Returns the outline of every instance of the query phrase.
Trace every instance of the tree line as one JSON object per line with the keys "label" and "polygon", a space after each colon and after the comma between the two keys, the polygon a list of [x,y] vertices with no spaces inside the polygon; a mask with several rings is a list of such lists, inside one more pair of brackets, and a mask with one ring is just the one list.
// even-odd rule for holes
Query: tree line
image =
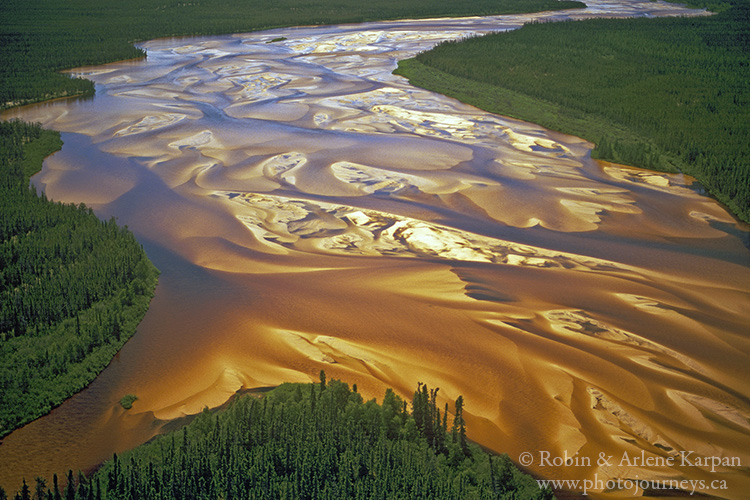
{"label": "tree line", "polygon": [[[531,23],[518,30],[454,42],[445,42],[402,65],[401,72],[416,84],[458,97],[494,112],[506,114],[589,139],[598,145],[591,156],[616,162],[665,171],[682,171],[696,177],[707,189],[743,220],[750,222],[750,86],[750,7],[747,1],[740,0],[718,15],[688,18],[634,19],[602,19],[549,23]],[[446,76],[457,78],[448,86]]]}
{"label": "tree line", "polygon": [[64,96],[93,94],[94,86],[90,81],[70,78],[57,72],[63,69],[99,64],[143,56],[145,52],[133,46],[134,42],[169,36],[209,35],[250,31],[287,26],[363,22],[381,19],[482,15],[527,12],[585,7],[582,2],[549,0],[473,0],[469,2],[457,2],[446,0],[382,0],[376,3],[345,0],[313,0],[306,2],[295,0],[204,0],[192,2],[165,2],[161,0],[136,0],[128,2],[113,0],[3,0],[0,4],[0,108]]}
{"label": "tree line", "polygon": [[141,246],[127,229],[118,226],[113,218],[102,222],[87,206],[53,203],[29,185],[29,175],[41,167],[41,159],[61,146],[58,133],[43,130],[40,125],[12,121],[0,123],[0,437],[43,414],[86,385],[106,366],[117,351],[134,332],[152,297],[158,272],[148,260]]}
{"label": "tree line", "polygon": [[[68,500],[163,499],[167,500],[260,498],[267,499],[451,499],[552,499],[550,489],[540,489],[535,480],[519,471],[505,455],[490,455],[466,440],[462,397],[457,398],[449,429],[447,405],[442,413],[436,402],[437,391],[420,383],[409,406],[389,388],[380,405],[374,399],[364,402],[357,389],[337,380],[327,381],[322,371],[319,384],[284,384],[261,398],[249,395],[236,398],[226,410],[212,412],[205,410],[183,429],[171,432],[109,461],[89,477],[69,471],[63,488],[55,475],[51,484],[39,477],[31,487],[24,481],[14,498],[21,500],[40,499],[58,500],[64,496]],[[0,490],[0,500],[8,496]]]}

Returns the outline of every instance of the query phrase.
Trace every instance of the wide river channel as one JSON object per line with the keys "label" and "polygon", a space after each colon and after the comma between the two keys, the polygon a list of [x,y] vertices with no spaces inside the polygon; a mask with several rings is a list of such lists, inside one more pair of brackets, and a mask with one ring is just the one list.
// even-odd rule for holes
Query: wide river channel
{"label": "wide river channel", "polygon": [[[14,493],[22,479],[91,467],[154,436],[170,421],[225,403],[236,391],[317,379],[319,371],[356,385],[366,397],[380,397],[388,386],[410,400],[418,381],[440,388],[440,406],[463,394],[470,438],[521,463],[542,478],[599,480],[597,490],[609,479],[690,480],[704,493],[740,500],[750,491],[750,261],[747,230],[718,203],[691,187],[693,179],[593,161],[589,142],[486,112],[411,86],[392,72],[397,62],[444,40],[517,27],[532,19],[688,14],[692,12],[671,4],[626,1],[592,2],[587,10],[481,18],[407,21],[288,29],[204,38],[161,39],[144,43],[148,58],[73,71],[97,83],[94,99],[62,100],[7,111],[2,118],[20,117],[61,131],[65,145],[32,181],[53,200],[89,204],[102,219],[114,216],[134,232],[162,274],[151,307],[137,333],[89,387],[46,416],[9,435],[0,445],[0,484]],[[128,392],[139,398],[128,412],[117,403]],[[572,456],[567,466],[552,460]]]}

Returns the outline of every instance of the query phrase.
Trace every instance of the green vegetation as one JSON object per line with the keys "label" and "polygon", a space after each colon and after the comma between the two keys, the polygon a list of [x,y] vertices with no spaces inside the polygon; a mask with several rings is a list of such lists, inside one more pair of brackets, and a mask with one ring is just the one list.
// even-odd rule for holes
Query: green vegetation
{"label": "green vegetation", "polygon": [[224,34],[286,26],[360,22],[384,19],[501,14],[584,7],[580,2],[549,0],[473,0],[469,2],[457,2],[450,0],[382,0],[376,3],[338,0],[203,0],[192,2],[165,2],[161,0],[135,0],[128,2],[113,0],[3,0],[0,4],[0,108],[57,97],[93,93],[93,85],[90,81],[69,78],[56,72],[63,69],[140,57],[145,53],[133,46],[133,42],[168,36]]}
{"label": "green vegetation", "polygon": [[[54,204],[28,188],[28,177],[40,168],[43,157],[61,147],[59,135],[34,125],[13,122],[0,125],[0,332],[0,436],[45,413],[91,381],[132,334],[146,310],[158,275],[131,234],[112,221],[99,221],[87,207]],[[585,7],[582,2],[549,0],[474,0],[468,3],[445,0],[383,0],[375,4],[337,0],[203,0],[192,2],[89,0],[5,0],[0,3],[0,109],[59,97],[94,94],[93,82],[60,74],[59,70],[145,56],[143,51],[133,46],[133,42],[167,36],[222,34],[286,26],[354,22],[385,19],[498,14]]]}
{"label": "green vegetation", "polygon": [[127,394],[121,398],[120,403],[123,408],[127,410],[131,409],[134,402],[138,399],[135,395],[131,394]]}
{"label": "green vegetation", "polygon": [[41,168],[41,159],[62,146],[58,133],[42,130],[40,126],[14,121],[0,123],[0,437],[17,427],[42,415],[85,386],[107,365],[117,351],[134,332],[150,301],[158,273],[147,259],[142,248],[128,230],[118,227],[114,220],[101,221],[87,207],[52,203],[29,187],[29,175]]}
{"label": "green vegetation", "polygon": [[[90,479],[68,473],[68,499],[216,499],[221,498],[348,499],[551,499],[553,494],[547,489],[541,491],[534,479],[519,472],[506,456],[491,456],[465,440],[462,398],[457,399],[452,426],[448,429],[448,406],[442,413],[436,403],[437,391],[420,384],[414,395],[410,413],[405,402],[388,389],[380,406],[373,400],[365,402],[359,394],[340,381],[326,382],[321,371],[321,384],[283,384],[261,399],[248,395],[237,398],[226,410],[215,412],[204,411],[185,428],[157,438],[106,463]],[[45,498],[47,487],[37,479],[37,489]],[[58,498],[58,486],[52,486],[50,496]]]}
{"label": "green vegetation", "polygon": [[586,138],[598,144],[591,156],[621,163],[667,171],[682,171],[694,176],[744,221],[750,221],[750,110],[750,6],[737,4],[717,15],[697,18],[631,19],[607,19],[526,25],[520,30],[443,44],[399,65],[397,73],[408,77],[413,84],[438,91],[492,112],[511,116]]}

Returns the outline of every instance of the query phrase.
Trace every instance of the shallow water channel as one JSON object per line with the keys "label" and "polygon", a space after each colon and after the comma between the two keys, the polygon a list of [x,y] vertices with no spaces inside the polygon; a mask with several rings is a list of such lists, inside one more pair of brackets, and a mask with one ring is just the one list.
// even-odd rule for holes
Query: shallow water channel
{"label": "shallow water channel", "polygon": [[[62,131],[65,145],[32,181],[53,200],[88,204],[103,218],[114,216],[134,232],[162,273],[152,306],[136,334],[92,385],[49,414],[8,436],[0,447],[0,484],[14,492],[22,478],[88,468],[153,436],[171,420],[222,404],[238,390],[317,379],[319,371],[357,385],[365,397],[380,397],[389,386],[408,399],[419,381],[440,388],[441,405],[463,394],[470,438],[519,462],[522,452],[531,453],[530,471],[547,479],[703,479],[706,493],[740,499],[750,488],[750,339],[750,253],[744,244],[748,230],[713,200],[691,189],[691,179],[590,160],[591,143],[489,113],[417,88],[391,73],[397,62],[443,40],[517,27],[527,20],[609,15],[676,15],[690,12],[661,2],[595,2],[585,11],[462,19],[406,21],[292,29],[205,38],[162,39],[144,43],[148,59],[74,70],[97,84],[95,99],[58,101],[11,110],[2,118],[20,117]],[[743,467],[695,465],[698,457],[738,457]],[[640,457],[676,457],[689,452],[690,461],[658,466],[639,464]],[[138,396],[131,410],[125,412],[117,402],[128,392]],[[560,467],[541,458],[579,457]],[[714,479],[726,479],[726,490],[709,484]]]}

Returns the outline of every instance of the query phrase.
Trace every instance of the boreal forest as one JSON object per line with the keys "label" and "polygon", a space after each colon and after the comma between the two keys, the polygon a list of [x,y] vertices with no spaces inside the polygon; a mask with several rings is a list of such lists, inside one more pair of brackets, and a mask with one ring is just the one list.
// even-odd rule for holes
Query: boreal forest
{"label": "boreal forest", "polygon": [[132,234],[113,220],[101,221],[88,207],[51,202],[29,185],[29,176],[41,167],[41,159],[61,146],[58,133],[44,130],[38,125],[13,121],[0,123],[0,319],[0,437],[41,415],[87,385],[106,366],[117,351],[135,332],[153,294],[157,272]]}
{"label": "boreal forest", "polygon": [[[530,25],[513,32],[445,44],[402,64],[400,71],[414,82],[491,111],[520,118],[595,141],[594,157],[642,167],[689,173],[744,221],[750,220],[750,7],[745,0],[706,5],[719,14],[699,18],[602,20]],[[286,384],[265,395],[237,397],[223,411],[203,412],[187,425],[105,463],[99,470],[24,481],[15,492],[0,491],[0,500],[14,496],[19,499],[236,498],[551,498],[552,494],[515,468],[506,456],[491,456],[467,441],[461,397],[452,408],[437,408],[436,391],[420,385],[409,404],[388,390],[381,404],[363,400],[354,388],[321,376],[320,384]],[[114,220],[101,221],[86,206],[55,203],[30,186],[29,177],[41,168],[42,159],[61,147],[59,135],[32,123],[0,122],[0,437],[42,415],[93,380],[135,330],[153,294],[158,273],[133,235]],[[154,37],[230,33],[285,26],[369,21],[382,19],[500,14],[584,7],[583,3],[548,0],[475,0],[468,2],[437,0],[385,0],[379,3],[315,0],[301,4],[295,0],[206,0],[201,2],[4,0],[0,5],[0,109],[62,97],[94,94],[92,82],[63,75],[60,70],[145,56],[134,44]]]}
{"label": "boreal forest", "polygon": [[408,77],[413,84],[444,93],[487,110],[537,123],[546,127],[583,137],[597,144],[593,157],[629,165],[671,172],[680,171],[694,176],[706,189],[743,220],[750,221],[750,43],[750,5],[746,0],[720,6],[725,11],[705,17],[647,19],[600,19],[555,23],[531,23],[518,30],[441,44],[411,60],[401,61],[398,73]]}
{"label": "boreal forest", "polygon": [[[550,489],[540,489],[535,480],[519,471],[505,455],[493,456],[467,441],[462,398],[456,400],[454,408],[438,408],[436,401],[438,390],[419,384],[409,405],[388,389],[381,405],[372,400],[365,402],[355,389],[338,380],[327,381],[322,371],[319,384],[284,384],[262,397],[247,395],[235,398],[226,409],[214,412],[205,410],[186,427],[158,437],[150,442],[120,456],[116,455],[90,476],[69,471],[61,481],[55,475],[50,483],[39,477],[34,484],[22,483],[16,498],[27,500],[32,497],[69,500],[132,499],[214,499],[218,498],[341,499],[513,499],[538,500],[554,498]],[[0,490],[0,500],[8,495]],[[453,413],[449,426],[448,413]]]}
{"label": "boreal forest", "polygon": [[296,0],[206,0],[199,2],[164,2],[153,0],[122,2],[114,0],[74,0],[62,2],[39,0],[4,0],[0,7],[0,108],[65,96],[93,94],[94,86],[89,80],[71,78],[58,72],[65,69],[141,57],[146,54],[133,43],[159,37],[220,34],[251,31],[286,26],[349,23],[388,19],[504,14],[585,7],[582,2],[549,0],[473,0],[469,2],[457,2],[442,0],[384,0],[376,3],[364,2],[352,3],[346,0],[317,0],[301,3]]}
{"label": "boreal forest", "polygon": [[[0,386],[0,437],[44,414],[89,383],[107,365],[120,347],[132,336],[152,297],[158,273],[132,234],[113,220],[101,221],[85,205],[68,205],[52,202],[29,185],[29,177],[41,169],[43,158],[61,147],[60,135],[37,125],[14,121],[0,123]],[[482,0],[469,3],[389,0],[378,4],[359,3],[355,8],[343,0],[321,0],[300,5],[295,0],[246,2],[210,0],[205,2],[165,4],[151,0],[128,2],[78,0],[59,2],[10,0],[0,3],[0,109],[62,97],[94,94],[92,82],[63,74],[60,70],[145,56],[133,43],[154,37],[228,33],[291,25],[324,24],[400,18],[500,14],[583,7],[584,3],[548,0]],[[90,498],[94,491],[82,474],[79,482],[71,475],[66,479],[66,498]],[[446,468],[430,479],[432,485],[464,492],[473,485],[456,479]],[[96,491],[108,498],[122,498],[124,480],[115,472],[115,487]],[[38,477],[34,494],[41,499],[43,489],[52,498],[60,498],[59,490]],[[191,447],[191,455],[197,468],[209,458]],[[412,451],[424,459],[417,435],[410,433]],[[333,453],[330,448],[316,446],[298,453]],[[32,494],[26,484],[19,486],[17,497],[26,499]],[[506,471],[507,459],[498,459],[497,471]],[[129,466],[126,477],[131,480],[139,467]],[[186,449],[177,453],[183,466],[188,454]],[[327,471],[320,484],[332,485]],[[309,426],[318,416],[317,412],[307,416]],[[283,404],[271,408],[284,414]],[[286,489],[284,480],[273,488]],[[485,485],[476,491],[493,491]],[[276,413],[267,413],[268,424]],[[401,425],[409,422],[403,412]],[[194,494],[185,489],[186,499]],[[445,446],[437,454],[446,455]],[[143,476],[144,486],[151,476]]]}
{"label": "boreal forest", "polygon": [[[41,169],[42,158],[60,148],[59,135],[36,126],[15,121],[2,124],[2,211],[0,217],[3,243],[0,326],[2,338],[0,380],[4,388],[0,408],[0,436],[45,413],[91,381],[134,332],[155,287],[155,271],[135,239],[113,221],[99,221],[87,207],[53,204],[26,189],[30,175]],[[217,34],[297,25],[324,24],[399,18],[500,14],[583,7],[584,3],[552,0],[479,0],[468,4],[435,0],[386,1],[378,4],[360,3],[353,8],[346,0],[319,0],[301,5],[294,0],[270,1],[209,0],[204,2],[164,4],[153,0],[130,2],[79,0],[63,2],[9,0],[0,3],[0,109],[56,98],[94,94],[94,83],[59,72],[70,68],[146,56],[134,43],[158,37]]]}

